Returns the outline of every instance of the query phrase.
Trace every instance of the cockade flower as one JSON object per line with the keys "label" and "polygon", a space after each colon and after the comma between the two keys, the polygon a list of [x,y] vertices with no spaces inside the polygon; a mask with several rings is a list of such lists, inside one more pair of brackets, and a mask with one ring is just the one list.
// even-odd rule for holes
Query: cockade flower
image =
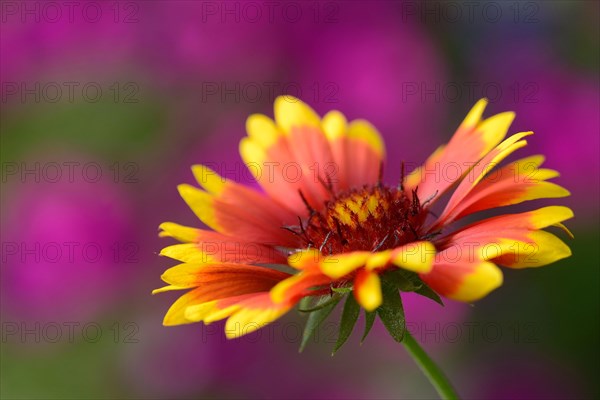
{"label": "cockade flower", "polygon": [[[321,118],[308,105],[289,95],[275,99],[274,120],[262,114],[251,115],[246,122],[247,135],[240,143],[240,154],[262,191],[223,178],[205,165],[191,167],[200,188],[185,184],[178,186],[180,194],[199,219],[212,230],[188,227],[169,222],[160,225],[160,235],[172,237],[182,242],[162,249],[161,254],[183,263],[167,270],[161,277],[169,285],[154,291],[189,290],[172,305],[164,319],[165,326],[203,321],[207,324],[226,318],[225,333],[230,339],[247,334],[279,318],[296,306],[309,315],[301,347],[341,300],[345,299],[334,353],[347,341],[363,308],[367,319],[363,341],[378,316],[394,339],[404,343],[444,396],[454,397],[447,381],[406,330],[401,292],[415,292],[441,303],[440,296],[466,302],[477,301],[503,284],[501,266],[516,269],[543,266],[571,255],[569,247],[546,228],[556,226],[571,234],[562,223],[574,215],[568,207],[549,206],[525,212],[510,213],[465,224],[459,220],[476,213],[537,199],[569,196],[569,191],[547,180],[559,176],[555,170],[540,168],[545,157],[534,155],[497,167],[504,159],[527,144],[525,138],[533,132],[521,132],[505,138],[515,115],[510,111],[482,119],[487,102],[484,98],[475,104],[448,143],[439,147],[421,166],[406,174],[400,161],[391,167],[402,168],[402,179],[395,185],[384,184],[385,146],[377,129],[364,119],[348,122],[342,113],[333,110]],[[439,210],[432,208],[446,198]]]}

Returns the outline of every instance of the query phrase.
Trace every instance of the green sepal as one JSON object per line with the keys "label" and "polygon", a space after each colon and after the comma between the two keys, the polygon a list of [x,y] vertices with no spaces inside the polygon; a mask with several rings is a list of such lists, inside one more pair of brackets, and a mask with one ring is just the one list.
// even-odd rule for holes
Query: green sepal
{"label": "green sepal", "polygon": [[360,307],[351,293],[346,298],[339,327],[339,332],[337,340],[332,352],[332,356],[340,349],[350,336],[353,330],[359,315],[360,311]]}
{"label": "green sepal", "polygon": [[382,294],[383,298],[382,305],[377,308],[377,313],[387,330],[396,342],[402,342],[406,328],[404,312],[402,302],[398,288],[386,281],[382,281]]}
{"label": "green sepal", "polygon": [[316,310],[310,313],[307,320],[303,333],[302,341],[300,345],[299,352],[302,352],[310,339],[323,321],[327,318],[341,299],[341,296],[329,298],[323,297],[315,308]]}
{"label": "green sepal", "polygon": [[415,292],[422,287],[423,282],[420,279],[416,274],[402,269],[392,271],[388,272],[384,275],[384,279],[391,285],[403,292]]}
{"label": "green sepal", "polygon": [[377,313],[374,311],[370,312],[365,310],[365,327],[363,335],[360,342],[361,346],[365,340],[371,329],[375,321]]}
{"label": "green sepal", "polygon": [[444,306],[444,304],[442,300],[438,294],[426,284],[423,281],[422,287],[417,290],[414,292],[420,295],[428,298],[434,301],[443,306]]}
{"label": "green sepal", "polygon": [[312,304],[313,298],[308,296],[306,297],[304,297],[299,301],[297,311],[302,312],[302,310],[308,309],[312,307]]}
{"label": "green sepal", "polygon": [[392,271],[385,274],[384,279],[397,288],[402,292],[413,292],[428,298],[443,306],[444,304],[440,297],[437,293],[421,280],[421,279],[416,273],[400,269],[398,270]]}
{"label": "green sepal", "polygon": [[352,292],[352,287],[342,287],[336,288],[332,287],[331,290],[336,293],[343,294],[347,294]]}
{"label": "green sepal", "polygon": [[[322,309],[328,306],[332,303],[336,303],[340,301],[343,296],[339,295],[334,295],[330,297],[326,296],[322,296],[319,300],[315,305],[311,307],[310,303],[311,300],[308,296],[303,299],[310,299],[304,303],[299,305],[298,311],[304,313],[312,313]],[[311,308],[303,308],[305,307],[309,307]]]}

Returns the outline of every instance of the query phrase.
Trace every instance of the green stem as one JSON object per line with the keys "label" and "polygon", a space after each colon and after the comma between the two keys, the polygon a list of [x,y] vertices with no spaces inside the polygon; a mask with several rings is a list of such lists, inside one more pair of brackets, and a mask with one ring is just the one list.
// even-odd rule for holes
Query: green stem
{"label": "green stem", "polygon": [[442,399],[451,399],[455,400],[459,399],[458,395],[443,372],[427,354],[414,338],[410,334],[407,329],[405,332],[404,338],[402,342],[416,363],[434,387]]}

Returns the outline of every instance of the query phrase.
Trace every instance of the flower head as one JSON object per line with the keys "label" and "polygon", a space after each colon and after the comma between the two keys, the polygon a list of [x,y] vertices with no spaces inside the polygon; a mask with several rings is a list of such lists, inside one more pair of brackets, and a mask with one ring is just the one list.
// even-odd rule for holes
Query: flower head
{"label": "flower head", "polygon": [[[382,183],[385,150],[383,142],[376,129],[364,119],[348,122],[339,111],[331,111],[321,119],[310,107],[294,97],[284,96],[275,100],[275,120],[259,114],[249,116],[246,127],[249,135],[240,142],[240,154],[261,188],[262,192],[223,178],[204,165],[191,168],[202,189],[181,184],[178,191],[200,220],[213,230],[196,229],[171,223],[161,224],[161,235],[173,237],[184,243],[165,247],[160,254],[184,262],[166,271],[161,278],[170,285],[155,291],[189,289],[170,309],[164,319],[165,326],[202,321],[208,323],[226,318],[226,336],[235,337],[251,332],[283,315],[300,302],[309,314],[308,335],[343,296],[347,296],[341,323],[339,345],[348,337],[362,307],[367,311],[367,328],[378,314],[394,338],[401,341],[404,319],[399,291],[413,291],[441,302],[437,294],[467,303],[480,299],[502,284],[503,276],[497,264],[514,269],[545,265],[571,255],[569,247],[545,228],[556,225],[569,233],[562,223],[573,216],[571,209],[559,205],[489,218],[453,229],[451,225],[469,214],[531,200],[567,196],[569,191],[546,180],[558,176],[556,171],[540,168],[545,158],[538,154],[495,168],[499,162],[526,144],[524,138],[533,132],[522,132],[504,139],[515,115],[509,111],[482,120],[487,100],[478,101],[448,143],[438,148],[425,162],[392,187]],[[439,215],[431,209],[450,188],[455,188]]]}

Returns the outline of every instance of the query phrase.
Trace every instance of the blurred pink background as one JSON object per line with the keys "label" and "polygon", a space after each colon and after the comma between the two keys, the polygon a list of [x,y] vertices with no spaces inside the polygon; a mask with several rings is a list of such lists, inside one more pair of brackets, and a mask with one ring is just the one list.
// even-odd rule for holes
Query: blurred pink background
{"label": "blurred pink background", "polygon": [[[504,287],[474,306],[447,301],[446,307],[407,295],[405,301],[407,320],[414,333],[447,372],[465,398],[514,399],[594,398],[600,394],[595,378],[598,367],[598,318],[599,82],[598,3],[581,1],[523,2],[399,2],[223,2],[217,1],[79,2],[71,9],[67,2],[3,1],[0,43],[2,193],[1,346],[1,398],[431,398],[435,393],[400,345],[391,340],[380,324],[361,347],[358,334],[332,359],[333,330],[324,327],[320,340],[297,354],[302,317],[293,312],[268,331],[227,342],[220,324],[165,328],[161,324],[164,313],[179,294],[149,295],[160,284],[159,275],[174,262],[156,255],[170,240],[157,238],[157,226],[164,221],[201,225],[177,194],[176,184],[194,181],[189,168],[194,163],[240,164],[237,145],[244,134],[245,116],[258,111],[271,115],[273,98],[283,93],[299,96],[322,114],[336,108],[351,118],[367,118],[383,133],[387,147],[386,179],[393,184],[399,177],[401,160],[416,164],[449,138],[472,104],[481,97],[490,97],[489,114],[513,109],[518,115],[511,131],[532,130],[536,132],[520,155],[544,153],[549,167],[562,172],[557,181],[573,193],[562,202],[575,210],[573,258],[538,271],[507,271]],[[82,248],[101,249],[98,258],[82,252]],[[69,243],[75,242],[75,254],[69,258]]]}

